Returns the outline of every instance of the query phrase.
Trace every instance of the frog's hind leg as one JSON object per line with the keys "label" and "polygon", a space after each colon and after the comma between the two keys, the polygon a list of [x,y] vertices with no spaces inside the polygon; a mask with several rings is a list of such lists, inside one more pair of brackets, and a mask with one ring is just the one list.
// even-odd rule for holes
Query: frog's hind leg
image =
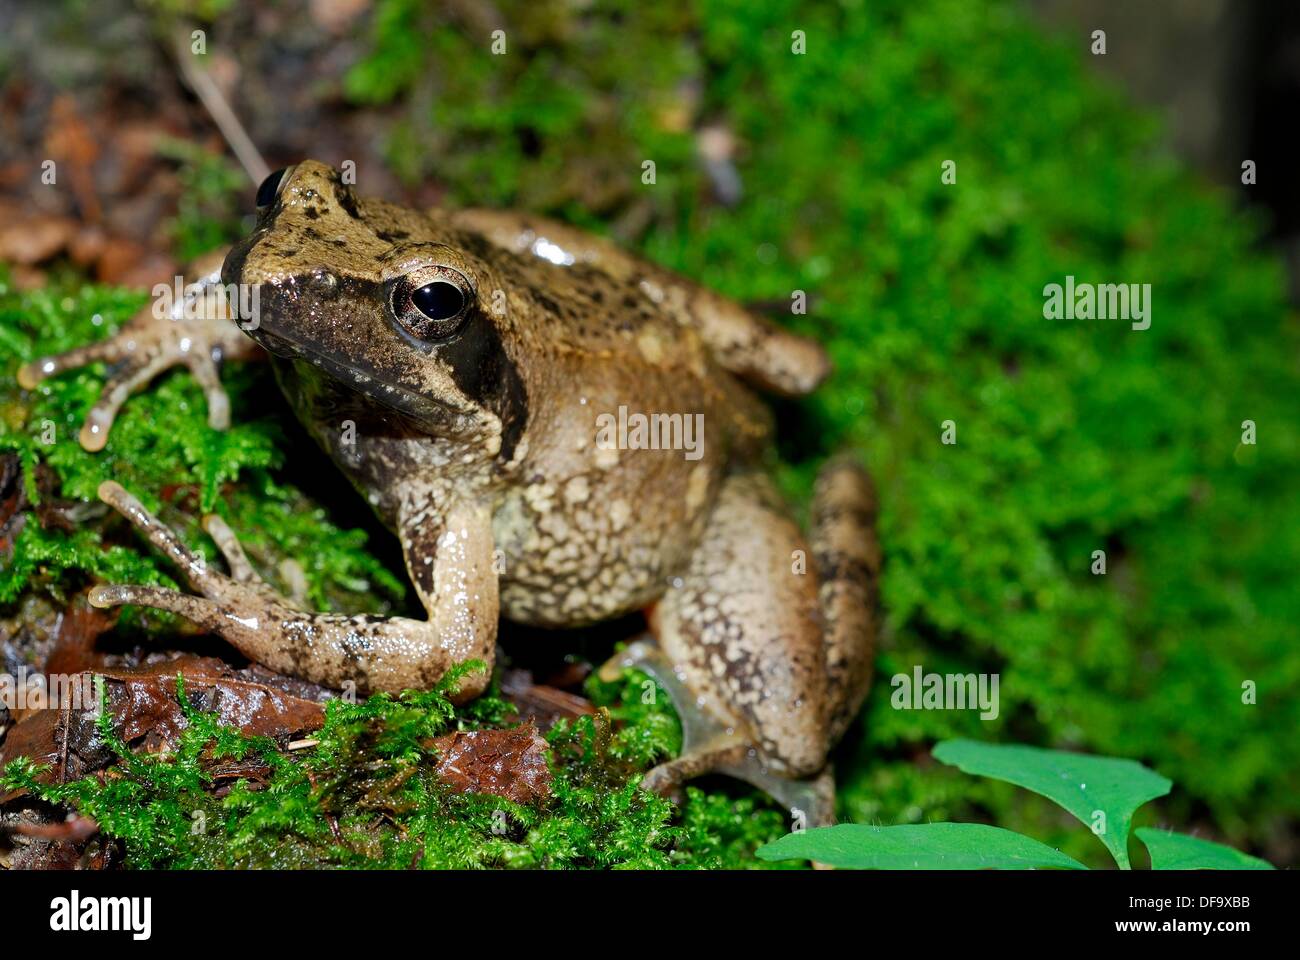
{"label": "frog's hind leg", "polygon": [[877,501],[875,489],[865,469],[847,456],[831,460],[819,474],[814,491],[812,535],[815,565],[820,582],[819,601],[823,619],[828,681],[830,740],[836,742],[857,714],[871,683],[876,640],[879,630],[878,584],[881,567],[881,552],[876,533]]}
{"label": "frog's hind leg", "polygon": [[829,745],[829,686],[817,584],[808,544],[765,476],[751,472],[725,480],[700,543],[685,570],[661,598],[651,619],[663,660],[641,656],[638,661],[660,679],[677,706],[687,732],[682,756],[649,773],[646,784],[665,793],[683,780],[712,770],[736,776],[762,787],[815,822],[827,822],[832,814],[826,782],[805,781],[822,773]]}
{"label": "frog's hind leg", "polygon": [[601,667],[601,678],[608,682],[616,679],[623,668],[635,668],[649,675],[668,696],[679,718],[682,729],[682,746],[679,756],[653,768],[641,779],[642,788],[661,795],[680,799],[681,786],[687,781],[709,773],[723,774],[747,782],[770,795],[790,812],[791,818],[813,826],[834,823],[834,783],[829,766],[811,780],[792,780],[773,774],[761,759],[755,747],[734,731],[726,728],[700,706],[697,697],[687,688],[662,650],[648,640],[636,640]]}
{"label": "frog's hind leg", "polygon": [[708,772],[725,773],[759,786],[811,825],[833,822],[833,781],[825,761],[829,749],[855,717],[870,683],[878,617],[876,597],[881,555],[875,532],[876,498],[868,475],[854,462],[839,458],[823,468],[815,489],[811,550],[765,477],[753,473],[729,478],[722,487],[708,527],[684,575],[663,595],[651,619],[659,646],[638,641],[611,662],[613,667],[634,665],[651,674],[671,697],[684,726],[682,755],[651,770],[642,784],[660,793],[674,793],[683,781]]}

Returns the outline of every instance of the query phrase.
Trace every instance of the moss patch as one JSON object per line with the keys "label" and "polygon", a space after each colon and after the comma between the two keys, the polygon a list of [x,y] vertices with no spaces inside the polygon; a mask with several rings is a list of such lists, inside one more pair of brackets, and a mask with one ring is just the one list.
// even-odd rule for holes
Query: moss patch
{"label": "moss patch", "polygon": [[[269,739],[244,736],[188,706],[179,680],[188,725],[174,751],[158,755],[137,755],[114,734],[109,712],[100,715],[99,734],[118,760],[106,775],[58,785],[42,784],[29,761],[13,760],[0,776],[4,789],[23,789],[44,800],[73,807],[99,824],[102,837],[121,844],[127,866],[138,868],[380,868],[583,867],[651,869],[748,865],[754,847],[783,833],[782,815],[769,809],[755,814],[754,803],[691,790],[687,815],[678,824],[672,803],[641,791],[630,777],[648,747],[673,721],[662,710],[643,713],[614,733],[607,716],[557,724],[548,735],[555,775],[550,802],[540,809],[496,797],[452,792],[433,775],[432,738],[453,729],[482,729],[506,723],[513,709],[491,692],[464,708],[455,708],[444,695],[471,666],[449,673],[437,690],[394,698],[378,695],[361,704],[331,700],[316,745],[290,755]],[[223,761],[255,761],[262,772],[256,779],[239,778],[218,794],[213,771]]]}

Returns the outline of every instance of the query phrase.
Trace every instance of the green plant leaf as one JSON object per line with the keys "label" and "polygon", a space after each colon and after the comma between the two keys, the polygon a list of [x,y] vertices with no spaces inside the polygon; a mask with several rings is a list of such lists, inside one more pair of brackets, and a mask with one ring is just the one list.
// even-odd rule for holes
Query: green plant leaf
{"label": "green plant leaf", "polygon": [[1063,853],[1022,834],[985,824],[941,822],[915,825],[877,826],[861,824],[841,824],[789,834],[759,848],[755,855],[765,860],[806,859],[848,869],[941,869],[945,870],[1062,868],[1086,869],[1083,865]]}
{"label": "green plant leaf", "polygon": [[[1134,761],[1012,745],[999,745],[959,739],[940,742],[932,751],[935,758],[969,773],[1006,781],[1028,789],[1058,803],[1091,829],[1106,846],[1122,869],[1130,869],[1127,844],[1133,812],[1149,800],[1167,794],[1173,782]],[[1098,811],[1104,815],[1104,829],[1094,829],[1094,819]]]}
{"label": "green plant leaf", "polygon": [[1216,870],[1270,870],[1275,869],[1269,862],[1248,855],[1226,845],[1186,835],[1153,828],[1140,828],[1134,831],[1150,853],[1153,870],[1197,869]]}

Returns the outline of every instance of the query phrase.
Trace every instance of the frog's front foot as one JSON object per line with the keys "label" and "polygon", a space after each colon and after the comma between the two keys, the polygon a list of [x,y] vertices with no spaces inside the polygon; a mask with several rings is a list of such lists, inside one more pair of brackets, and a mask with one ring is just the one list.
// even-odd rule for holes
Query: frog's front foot
{"label": "frog's front foot", "polygon": [[225,557],[230,573],[229,577],[213,569],[202,556],[187,548],[172,530],[151,514],[138,500],[117,483],[108,480],[98,487],[99,497],[125,517],[182,572],[199,597],[158,586],[113,584],[96,586],[88,595],[91,605],[102,608],[130,604],[172,611],[223,636],[242,650],[252,644],[252,636],[269,625],[303,614],[296,606],[279,596],[255,571],[230,528],[221,518],[213,514],[204,518],[204,526]]}
{"label": "frog's front foot", "polygon": [[210,271],[200,278],[184,302],[158,314],[153,303],[145,306],[119,332],[105,340],[25,364],[18,372],[17,380],[24,389],[33,389],[44,379],[100,361],[110,365],[109,374],[98,399],[85,418],[79,437],[82,447],[92,452],[103,449],[117,414],[129,395],[172,366],[186,366],[204,391],[208,409],[208,423],[215,429],[225,429],[230,424],[229,401],[220,381],[219,364],[222,359],[248,359],[257,355],[258,348],[232,321],[222,299],[207,295],[220,286],[219,271]]}
{"label": "frog's front foot", "polygon": [[[335,688],[352,688],[361,694],[432,688],[451,667],[468,660],[482,661],[487,669],[470,674],[452,695],[459,700],[478,695],[487,683],[494,654],[496,611],[493,602],[477,613],[464,607],[465,597],[495,602],[495,579],[478,583],[472,574],[477,570],[491,571],[489,550],[486,562],[475,562],[456,580],[446,566],[434,568],[445,589],[431,600],[429,622],[399,617],[352,616],[306,612],[278,594],[256,574],[230,528],[218,516],[205,517],[205,527],[224,555],[231,575],[214,570],[116,482],[100,484],[98,496],[126,518],[181,571],[198,596],[151,585],[99,585],[90,592],[90,604],[100,608],[131,604],[172,611],[224,638],[248,658],[274,671]],[[452,557],[460,561],[471,555],[468,549]]]}

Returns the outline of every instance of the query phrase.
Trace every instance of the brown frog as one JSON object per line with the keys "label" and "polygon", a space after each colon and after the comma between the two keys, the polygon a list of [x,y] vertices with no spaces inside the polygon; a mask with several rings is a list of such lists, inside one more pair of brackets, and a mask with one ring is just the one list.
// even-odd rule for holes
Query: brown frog
{"label": "brown frog", "polygon": [[[23,385],[97,359],[117,364],[81,434],[86,448],[102,448],[117,410],[130,392],[170,365],[185,364],[204,386],[214,427],[229,420],[217,363],[265,349],[294,412],[398,537],[427,621],[305,612],[260,581],[227,525],[212,516],[205,523],[226,558],[229,574],[210,568],[115,482],[99,492],[178,565],[198,596],[150,586],[104,585],[91,592],[94,605],[138,604],[174,611],[225,638],[248,657],[272,669],[338,688],[352,682],[361,692],[429,688],[453,665],[472,659],[493,663],[498,617],[549,627],[579,626],[647,608],[656,643],[636,642],[607,666],[639,665],[666,687],[685,722],[684,752],[646,775],[645,786],[668,793],[687,778],[718,770],[756,783],[818,823],[833,819],[827,751],[854,716],[870,683],[880,557],[874,534],[875,498],[865,473],[845,460],[827,466],[817,484],[811,546],[788,516],[763,469],[770,456],[771,417],[750,386],[793,396],[812,390],[829,370],[823,350],[758,318],[731,301],[575,228],[525,215],[481,210],[418,212],[355,194],[332,167],[311,160],[272,175],[259,189],[257,226],[201,282],[204,288],[257,290],[257,309],[239,317],[209,303],[195,319],[148,309],[110,340],[24,367]],[[486,673],[461,686],[462,699],[482,692]]]}

